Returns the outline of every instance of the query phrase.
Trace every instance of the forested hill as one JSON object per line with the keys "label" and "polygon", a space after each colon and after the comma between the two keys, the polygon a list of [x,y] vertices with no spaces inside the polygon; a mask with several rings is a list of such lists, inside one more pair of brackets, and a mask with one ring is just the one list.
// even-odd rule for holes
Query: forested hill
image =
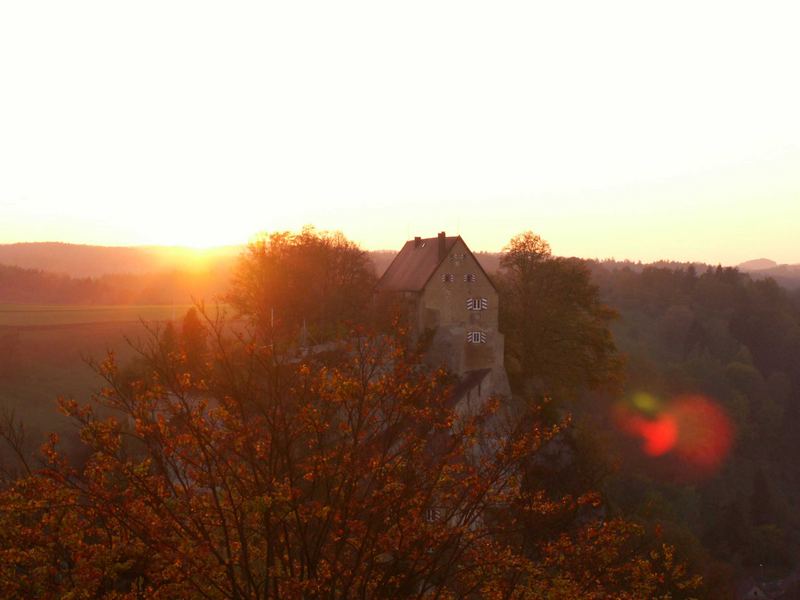
{"label": "forested hill", "polygon": [[232,246],[209,249],[197,249],[181,247],[150,246],[130,247],[115,247],[84,245],[50,242],[34,243],[0,244],[0,264],[50,272],[79,278],[98,277],[109,274],[142,274],[175,270],[195,270],[210,267],[228,268],[242,250],[241,246]]}
{"label": "forested hill", "polygon": [[[241,248],[230,247],[206,252],[183,248],[134,248],[87,246],[54,243],[0,245],[0,303],[41,304],[157,304],[190,303],[192,298],[211,300],[228,289],[233,269]],[[372,251],[368,253],[377,277],[383,273],[397,254],[393,251]],[[499,264],[499,253],[476,253],[479,260],[488,273],[496,271]]]}
{"label": "forested hill", "polygon": [[191,270],[174,270],[143,274],[115,274],[98,277],[71,277],[66,275],[14,266],[0,265],[0,303],[74,305],[189,304],[196,298],[211,301],[226,290],[230,280],[230,271]]}
{"label": "forested hill", "polygon": [[[205,249],[196,249],[181,247],[147,246],[137,247],[112,247],[45,242],[34,243],[0,244],[0,265],[10,266],[79,278],[95,278],[113,274],[138,275],[168,271],[203,270],[228,271],[244,249],[243,245]],[[378,276],[382,274],[397,254],[395,250],[376,250],[368,252]],[[499,253],[478,252],[477,257],[488,272],[496,271],[499,263]]]}
{"label": "forested hill", "polygon": [[636,462],[636,451],[621,453],[626,457],[609,490],[624,511],[661,524],[688,545],[703,548],[712,562],[739,575],[766,570],[767,578],[778,579],[796,567],[800,556],[800,520],[794,507],[800,503],[800,479],[795,461],[800,454],[800,315],[800,292],[786,290],[771,279],[756,279],[733,268],[632,268],[619,264],[588,263],[605,302],[620,314],[613,327],[615,342],[626,357],[626,399],[643,392],[664,403],[684,394],[701,394],[718,404],[732,421],[735,434],[731,452],[721,469],[700,479],[689,477],[667,456]]}
{"label": "forested hill", "polygon": [[[767,259],[756,259],[734,266],[739,271],[747,274],[753,279],[763,279],[772,278],[781,286],[791,290],[800,288],[800,264],[778,264],[774,261]],[[685,269],[691,266],[698,272],[703,272],[714,265],[697,262],[692,263],[671,261],[657,261],[653,263],[646,263],[630,261],[602,260],[604,261],[586,261],[593,264],[599,264],[612,271],[624,269],[637,273],[650,268],[679,269]]]}

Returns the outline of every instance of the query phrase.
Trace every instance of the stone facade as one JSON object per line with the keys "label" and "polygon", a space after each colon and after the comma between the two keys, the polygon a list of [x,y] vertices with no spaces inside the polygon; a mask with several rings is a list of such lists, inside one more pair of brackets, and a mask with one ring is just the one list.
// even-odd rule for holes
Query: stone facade
{"label": "stone facade", "polygon": [[495,393],[509,395],[508,381],[504,367],[504,338],[498,329],[499,296],[494,285],[460,236],[448,238],[441,232],[437,238],[416,238],[405,245],[378,284],[378,292],[399,294],[408,312],[412,335],[415,339],[430,337],[426,360],[433,366],[446,365],[450,371],[460,376],[463,381],[475,381],[474,385],[464,391],[465,399],[479,401]]}

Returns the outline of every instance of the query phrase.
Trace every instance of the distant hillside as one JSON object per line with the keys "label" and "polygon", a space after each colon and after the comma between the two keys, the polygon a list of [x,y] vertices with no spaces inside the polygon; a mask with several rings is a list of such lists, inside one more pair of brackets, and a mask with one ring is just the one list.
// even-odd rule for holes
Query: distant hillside
{"label": "distant hillside", "polygon": [[775,268],[779,264],[772,260],[764,258],[760,258],[744,262],[738,265],[739,269],[746,272]]}
{"label": "distant hillside", "polygon": [[[747,274],[754,280],[772,278],[781,286],[790,290],[800,289],[800,265],[780,265],[768,259],[751,260],[734,267],[740,271]],[[600,261],[590,260],[586,263],[593,269],[600,267],[613,271],[621,269],[627,269],[638,274],[648,267],[656,267],[670,270],[685,269],[691,266],[700,274],[711,268],[716,268],[716,265],[710,265],[703,263],[686,263],[670,261],[659,261],[651,263],[646,263],[627,261],[605,260]]]}
{"label": "distant hillside", "polygon": [[0,245],[0,264],[39,270],[76,277],[97,277],[109,274],[141,274],[176,270],[201,270],[205,268],[229,268],[242,249],[239,245],[205,250],[180,247],[143,246],[139,247],[111,247],[45,242],[41,243],[21,243]]}
{"label": "distant hillside", "polygon": [[[81,245],[52,242],[34,243],[0,244],[0,264],[30,270],[42,271],[52,275],[62,275],[75,278],[96,278],[108,275],[138,275],[174,271],[230,270],[245,246],[231,246],[204,250],[181,247],[148,246],[134,247],[116,247]],[[398,252],[390,250],[368,251],[378,277],[384,272]],[[478,258],[483,262],[483,255]]]}
{"label": "distant hillside", "polygon": [[800,288],[800,265],[796,264],[779,264],[774,261],[769,259],[762,258],[745,262],[738,265],[739,270],[748,273],[753,279],[773,278],[777,283],[786,288],[791,289],[796,289]]}
{"label": "distant hillside", "polygon": [[[109,247],[52,243],[0,244],[0,303],[49,304],[130,304],[189,303],[192,297],[209,300],[227,290],[235,263],[244,247],[234,246],[205,250],[176,247]],[[768,259],[762,258],[743,263],[737,267],[757,279],[772,277],[782,286],[792,290],[800,288],[800,265],[779,265]],[[684,263],[661,261],[647,265],[640,262],[606,260],[585,262],[612,270],[625,268],[637,273],[650,266],[672,269],[693,266],[699,274],[712,267],[701,263]],[[368,251],[377,276],[381,276],[398,252],[390,250]],[[477,252],[476,257],[490,276],[499,270],[500,253]]]}
{"label": "distant hillside", "polygon": [[14,266],[0,265],[0,304],[104,305],[190,304],[194,299],[211,302],[227,290],[231,275],[230,270],[181,271],[177,270],[138,274],[113,274],[95,278],[87,277],[80,278],[33,269],[25,269]]}
{"label": "distant hillside", "polygon": [[800,288],[800,265],[779,265],[773,268],[757,270],[758,271],[748,271],[748,274],[754,279],[772,278],[780,285],[788,289],[796,289]]}
{"label": "distant hillside", "polygon": [[[37,304],[82,304],[97,305],[190,303],[192,298],[211,300],[227,290],[236,261],[243,247],[230,247],[206,250],[172,247],[109,247],[52,243],[0,244],[0,303]],[[377,276],[381,276],[398,252],[389,250],[368,252]],[[499,264],[499,254],[477,253],[477,258],[489,273],[496,271]]]}

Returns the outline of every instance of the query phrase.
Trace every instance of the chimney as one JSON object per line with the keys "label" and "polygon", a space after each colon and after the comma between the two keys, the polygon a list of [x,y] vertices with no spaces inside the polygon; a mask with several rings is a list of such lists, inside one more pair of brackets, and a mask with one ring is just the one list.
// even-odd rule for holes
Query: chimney
{"label": "chimney", "polygon": [[419,248],[421,245],[421,237],[417,236],[415,237],[414,238],[414,248]]}
{"label": "chimney", "polygon": [[438,235],[438,258],[440,262],[443,261],[446,255],[446,236],[445,232],[440,232]]}

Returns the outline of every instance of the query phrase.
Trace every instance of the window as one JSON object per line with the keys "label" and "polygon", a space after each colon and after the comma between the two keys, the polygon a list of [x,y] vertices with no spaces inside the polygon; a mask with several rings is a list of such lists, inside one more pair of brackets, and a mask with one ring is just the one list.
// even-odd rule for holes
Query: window
{"label": "window", "polygon": [[488,309],[488,299],[481,297],[477,298],[468,298],[466,301],[466,306],[467,310],[475,311],[486,310]]}
{"label": "window", "polygon": [[468,274],[464,274],[464,282],[472,283],[476,282],[476,274],[474,273],[466,273]]}
{"label": "window", "polygon": [[465,254],[461,253],[455,253],[451,255],[449,260],[454,263],[459,263],[464,260],[465,256]]}
{"label": "window", "polygon": [[486,343],[487,339],[486,333],[482,331],[471,331],[467,333],[467,342],[475,344],[482,343]]}
{"label": "window", "polygon": [[450,283],[454,282],[455,278],[455,275],[451,273],[443,273],[442,276],[442,281],[445,283]]}
{"label": "window", "polygon": [[430,523],[439,521],[442,517],[439,508],[434,507],[430,507],[425,509],[425,521]]}

